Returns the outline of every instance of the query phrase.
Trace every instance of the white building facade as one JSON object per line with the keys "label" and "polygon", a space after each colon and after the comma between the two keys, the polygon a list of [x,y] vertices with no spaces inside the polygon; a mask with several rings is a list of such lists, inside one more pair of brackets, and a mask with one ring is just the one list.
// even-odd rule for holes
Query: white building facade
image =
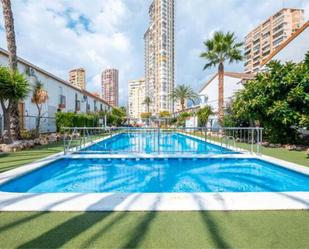
{"label": "white building facade", "polygon": [[145,83],[145,79],[140,79],[138,80],[133,80],[129,82],[129,90],[128,109],[129,117],[132,118],[137,119],[141,118],[141,113],[148,111],[146,110],[146,106],[144,103],[146,96]]}
{"label": "white building facade", "polygon": [[[44,88],[48,93],[48,100],[42,105],[42,113],[44,121],[42,123],[42,132],[53,132],[56,130],[55,123],[55,115],[57,111],[66,112],[87,113],[99,111],[109,111],[113,108],[106,101],[92,94],[87,91],[74,86],[68,82],[42,69],[23,59],[18,58],[18,68],[19,72],[24,73],[29,81],[31,89],[37,80],[44,84]],[[19,106],[22,128],[29,129],[35,129],[35,118],[37,115],[37,108],[35,104],[31,102],[31,98],[32,92],[30,92],[28,97],[21,101],[20,102]],[[6,50],[0,48],[0,66],[8,66],[8,55]],[[0,108],[0,116],[3,112],[1,106]]]}
{"label": "white building facade", "polygon": [[152,98],[153,100],[150,107],[150,111],[155,115],[157,115],[162,111],[167,111],[171,113],[173,112],[174,106],[173,102],[170,97],[169,97],[174,88],[174,9],[174,0],[153,0],[153,1],[149,8],[150,24],[144,36],[145,46],[145,71],[146,95]]}
{"label": "white building facade", "polygon": [[[211,106],[214,113],[216,113],[209,118],[209,125],[212,127],[219,127],[218,120],[218,110],[219,102],[218,104],[219,98],[218,87],[219,81],[218,74],[216,74],[200,89],[199,93],[201,100],[200,107],[207,105]],[[224,105],[227,106],[237,91],[243,89],[243,85],[246,80],[253,79],[254,76],[251,74],[240,73],[230,72],[225,72],[224,77]]]}

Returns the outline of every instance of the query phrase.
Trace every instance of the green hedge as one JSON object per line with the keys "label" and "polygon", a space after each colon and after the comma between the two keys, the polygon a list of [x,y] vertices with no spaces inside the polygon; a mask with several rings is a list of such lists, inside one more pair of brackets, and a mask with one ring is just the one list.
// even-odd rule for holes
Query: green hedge
{"label": "green hedge", "polygon": [[57,112],[56,115],[56,122],[57,130],[59,131],[61,127],[97,127],[99,124],[99,116],[94,114],[78,114],[71,112],[65,112],[67,113],[61,112]]}

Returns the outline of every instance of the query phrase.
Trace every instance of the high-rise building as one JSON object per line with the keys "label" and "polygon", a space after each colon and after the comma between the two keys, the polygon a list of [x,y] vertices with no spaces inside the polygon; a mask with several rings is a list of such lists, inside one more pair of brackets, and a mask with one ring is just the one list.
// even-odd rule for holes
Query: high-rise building
{"label": "high-rise building", "polygon": [[102,89],[102,96],[105,101],[111,105],[117,107],[118,105],[118,101],[119,97],[118,92],[118,76],[119,74],[117,69],[106,69],[108,70],[104,70],[101,77]]}
{"label": "high-rise building", "polygon": [[145,84],[145,80],[143,79],[138,79],[140,80],[135,80],[129,81],[129,93],[128,112],[130,117],[133,118],[141,118],[141,113],[146,112],[147,107],[144,103],[146,97]]}
{"label": "high-rise building", "polygon": [[303,25],[304,21],[304,9],[296,9],[284,8],[271,17],[261,24],[248,34],[245,38],[245,73],[252,73],[257,72],[260,68],[262,61],[266,58],[279,46],[285,41],[298,29]]}
{"label": "high-rise building", "polygon": [[85,73],[85,69],[81,68],[76,68],[78,69],[73,69],[70,71],[69,72],[69,82],[73,85],[81,89],[85,89],[85,84],[86,80]]}
{"label": "high-rise building", "polygon": [[149,96],[152,100],[150,111],[157,116],[162,111],[166,111],[173,112],[173,102],[170,97],[170,95],[174,88],[174,0],[153,0],[153,1],[149,8],[150,24],[144,36],[145,44],[145,74],[146,96]]}

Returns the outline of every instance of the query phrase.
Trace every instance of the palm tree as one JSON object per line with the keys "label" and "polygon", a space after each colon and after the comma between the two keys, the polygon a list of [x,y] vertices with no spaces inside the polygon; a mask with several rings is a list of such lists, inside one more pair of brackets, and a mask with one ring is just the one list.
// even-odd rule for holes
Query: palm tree
{"label": "palm tree", "polygon": [[11,118],[12,108],[13,104],[17,102],[17,101],[26,97],[29,91],[29,86],[28,82],[23,74],[21,74],[17,71],[13,71],[5,67],[0,67],[0,103],[3,111],[4,119],[4,128],[7,132],[7,142],[10,143],[12,142],[13,138],[10,127],[11,127]]}
{"label": "palm tree", "polygon": [[147,111],[149,114],[150,110],[150,105],[152,102],[151,98],[150,97],[146,97],[143,103],[144,104],[147,106]]}
{"label": "palm tree", "polygon": [[185,103],[187,100],[191,100],[194,104],[199,98],[199,97],[193,90],[190,86],[187,86],[183,84],[182,85],[178,85],[172,92],[170,96],[173,101],[175,102],[179,101],[181,105],[181,110],[182,112],[185,108]]}
{"label": "palm tree", "polygon": [[[9,0],[1,0],[2,4],[3,12],[4,24],[6,32],[6,36],[7,44],[9,59],[9,67],[12,71],[16,71],[17,69],[17,59],[16,44],[15,37],[14,24],[14,20],[12,11],[11,6],[11,1]],[[18,99],[17,99],[12,103],[11,110],[11,120],[10,129],[12,129],[14,133],[14,139],[19,139],[21,138],[20,133],[19,116],[18,105]]]}
{"label": "palm tree", "polygon": [[198,120],[199,124],[199,126],[206,126],[208,122],[209,116],[213,114],[211,106],[204,106],[204,107],[199,109],[197,113]]}
{"label": "palm tree", "polygon": [[229,32],[225,33],[221,32],[215,32],[213,38],[206,41],[205,40],[204,44],[207,50],[199,56],[207,60],[207,62],[204,67],[204,70],[211,67],[218,65],[218,75],[219,79],[218,90],[218,102],[219,120],[222,120],[224,113],[224,64],[227,60],[228,63],[237,62],[241,61],[243,58],[241,52],[241,48],[243,44],[236,42],[236,38],[233,32]]}
{"label": "palm tree", "polygon": [[36,137],[40,136],[39,135],[40,127],[40,123],[42,115],[42,108],[43,104],[47,101],[48,97],[48,94],[44,87],[43,83],[37,80],[34,85],[33,87],[33,91],[31,101],[36,105],[38,112],[36,123]]}

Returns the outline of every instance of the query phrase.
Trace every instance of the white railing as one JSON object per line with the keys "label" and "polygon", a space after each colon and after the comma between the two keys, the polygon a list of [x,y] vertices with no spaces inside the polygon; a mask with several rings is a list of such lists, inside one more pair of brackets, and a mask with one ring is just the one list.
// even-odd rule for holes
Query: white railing
{"label": "white railing", "polygon": [[181,153],[197,153],[201,154],[208,153],[213,153],[217,154],[224,153],[232,153],[247,152],[261,154],[262,133],[263,129],[258,127],[227,127],[215,129],[203,127],[185,128],[140,128],[122,127],[118,128],[78,127],[71,128],[69,127],[62,128],[64,148],[65,153],[71,152],[78,153],[107,153],[111,154],[128,153],[157,153],[162,154],[166,153],[170,154]]}

